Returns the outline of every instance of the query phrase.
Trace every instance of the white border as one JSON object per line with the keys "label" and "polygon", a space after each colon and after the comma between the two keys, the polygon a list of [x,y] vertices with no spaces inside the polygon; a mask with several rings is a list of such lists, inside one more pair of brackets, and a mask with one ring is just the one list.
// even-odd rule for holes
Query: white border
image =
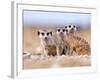
{"label": "white border", "polygon": [[[96,48],[95,42],[96,40],[95,41],[95,36],[96,32],[95,34],[96,29],[95,30],[94,26],[96,27],[96,9],[92,7],[87,7],[87,8],[82,6],[80,7],[74,6],[74,7],[63,5],[64,6],[54,5],[50,6],[52,5],[31,4],[20,3],[16,3],[14,2],[12,6],[13,6],[13,13],[12,13],[14,17],[13,20],[14,20],[12,26],[14,26],[14,28],[12,30],[14,35],[12,35],[13,40],[14,44],[13,47],[14,47],[12,51],[12,74],[11,74],[13,78],[18,77],[44,77],[48,75],[51,76],[70,74],[81,73],[92,72],[96,72],[96,65],[97,61],[96,59],[96,55],[97,52],[95,48]],[[23,9],[30,10],[39,10],[52,11],[73,12],[87,13],[91,13],[91,32],[92,34],[91,39],[91,43],[92,49],[91,49],[92,54],[91,57],[92,55],[91,65],[92,63],[91,67],[82,67],[68,68],[52,69],[45,69],[29,70],[22,70],[22,25],[23,27],[22,20],[22,11]],[[93,54],[94,52],[95,54]]]}

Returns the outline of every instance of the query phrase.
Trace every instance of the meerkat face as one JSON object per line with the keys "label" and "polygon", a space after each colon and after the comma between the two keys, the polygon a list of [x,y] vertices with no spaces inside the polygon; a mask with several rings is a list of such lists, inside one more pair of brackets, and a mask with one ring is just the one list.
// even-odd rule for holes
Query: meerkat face
{"label": "meerkat face", "polygon": [[64,31],[65,33],[65,28],[57,28],[57,34],[59,35],[63,35]]}
{"label": "meerkat face", "polygon": [[77,31],[78,29],[79,28],[75,25],[71,25],[73,24],[66,26],[65,27],[68,31],[69,33],[73,33]]}
{"label": "meerkat face", "polygon": [[68,33],[69,35],[69,30],[66,28],[65,27],[63,34],[65,37]]}
{"label": "meerkat face", "polygon": [[38,31],[38,35],[40,39],[42,39],[46,41],[49,39],[50,39],[51,35],[52,37],[52,32],[50,32],[45,30],[43,31]]}

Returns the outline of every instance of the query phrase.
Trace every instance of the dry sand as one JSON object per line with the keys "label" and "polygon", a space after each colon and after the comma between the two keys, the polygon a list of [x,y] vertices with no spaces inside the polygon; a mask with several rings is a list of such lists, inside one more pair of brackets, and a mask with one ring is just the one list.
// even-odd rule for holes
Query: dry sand
{"label": "dry sand", "polygon": [[32,58],[22,59],[24,60],[23,67],[25,69],[30,69],[45,68],[53,68],[68,67],[77,67],[86,66],[90,66],[91,64],[90,65],[91,61],[90,56],[66,56],[68,55],[64,56],[65,55],[61,56],[57,57],[59,58],[55,57],[47,57],[41,58],[39,55],[39,58],[35,59],[37,58]]}

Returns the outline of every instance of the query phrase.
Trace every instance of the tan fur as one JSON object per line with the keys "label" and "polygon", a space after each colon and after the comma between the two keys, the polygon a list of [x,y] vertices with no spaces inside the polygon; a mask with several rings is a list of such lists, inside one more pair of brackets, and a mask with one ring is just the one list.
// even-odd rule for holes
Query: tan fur
{"label": "tan fur", "polygon": [[57,55],[56,50],[56,46],[54,45],[48,45],[47,47],[48,51],[48,55],[52,56],[56,56]]}
{"label": "tan fur", "polygon": [[73,51],[74,51],[79,55],[90,55],[90,46],[87,41],[80,37],[70,34],[69,34],[65,36],[64,41],[65,43],[69,43],[70,46]]}

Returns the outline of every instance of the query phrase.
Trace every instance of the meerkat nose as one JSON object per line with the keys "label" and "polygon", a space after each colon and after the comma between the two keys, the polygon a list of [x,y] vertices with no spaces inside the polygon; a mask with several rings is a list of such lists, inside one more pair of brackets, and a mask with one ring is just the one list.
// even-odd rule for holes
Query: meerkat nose
{"label": "meerkat nose", "polygon": [[74,31],[74,28],[70,29],[73,31]]}
{"label": "meerkat nose", "polygon": [[60,34],[63,34],[63,32],[60,32]]}
{"label": "meerkat nose", "polygon": [[47,37],[44,38],[47,40]]}

